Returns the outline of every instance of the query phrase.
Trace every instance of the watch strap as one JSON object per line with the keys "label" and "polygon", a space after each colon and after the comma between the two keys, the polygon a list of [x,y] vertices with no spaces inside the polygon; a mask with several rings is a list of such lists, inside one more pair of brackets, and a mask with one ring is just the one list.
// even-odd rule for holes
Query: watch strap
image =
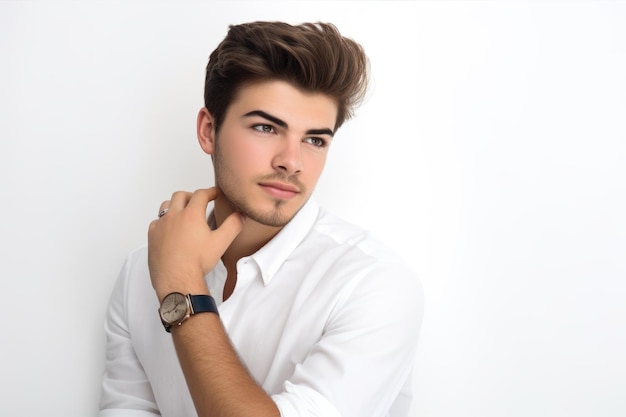
{"label": "watch strap", "polygon": [[209,295],[193,295],[189,294],[188,297],[191,307],[191,315],[200,313],[209,312],[219,315],[218,309],[215,301],[213,297]]}

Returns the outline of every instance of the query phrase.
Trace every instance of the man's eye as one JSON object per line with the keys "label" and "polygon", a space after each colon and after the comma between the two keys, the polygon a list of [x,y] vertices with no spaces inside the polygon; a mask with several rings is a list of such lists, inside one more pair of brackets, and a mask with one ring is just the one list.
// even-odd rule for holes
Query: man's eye
{"label": "man's eye", "polygon": [[308,143],[312,144],[313,146],[322,148],[325,147],[327,142],[324,139],[316,137],[311,137],[304,140]]}
{"label": "man's eye", "polygon": [[252,126],[252,128],[262,133],[272,133],[274,132],[274,128],[270,125],[264,124],[260,124]]}

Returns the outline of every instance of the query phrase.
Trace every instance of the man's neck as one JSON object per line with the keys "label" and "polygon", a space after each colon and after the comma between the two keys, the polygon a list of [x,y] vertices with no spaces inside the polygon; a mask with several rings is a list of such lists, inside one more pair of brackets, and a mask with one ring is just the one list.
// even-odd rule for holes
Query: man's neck
{"label": "man's neck", "polygon": [[[260,249],[276,235],[282,228],[263,225],[249,218],[247,218],[242,230],[239,235],[235,238],[222,257],[222,260],[227,269],[234,271],[238,260],[244,257],[251,255]],[[218,228],[222,223],[233,211],[232,207],[228,204],[223,204],[221,201],[215,200],[214,217],[216,225]]]}
{"label": "man's neck", "polygon": [[250,219],[247,219],[242,231],[234,240],[223,255],[222,259],[225,265],[235,266],[238,260],[243,257],[251,255],[260,249],[276,235],[283,227],[271,227],[262,225]]}

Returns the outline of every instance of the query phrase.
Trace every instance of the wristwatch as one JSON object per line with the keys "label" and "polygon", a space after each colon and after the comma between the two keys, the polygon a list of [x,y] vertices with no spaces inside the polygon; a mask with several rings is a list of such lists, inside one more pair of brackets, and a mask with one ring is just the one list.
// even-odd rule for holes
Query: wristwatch
{"label": "wristwatch", "polygon": [[216,303],[213,297],[209,295],[193,295],[189,294],[185,295],[179,292],[173,292],[165,296],[158,311],[165,330],[169,333],[173,325],[180,325],[192,315],[200,313],[209,312],[219,315]]}

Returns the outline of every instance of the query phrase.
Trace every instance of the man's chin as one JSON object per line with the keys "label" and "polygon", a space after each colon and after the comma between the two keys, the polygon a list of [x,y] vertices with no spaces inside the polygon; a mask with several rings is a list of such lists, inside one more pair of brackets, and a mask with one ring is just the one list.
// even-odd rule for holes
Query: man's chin
{"label": "man's chin", "polygon": [[248,217],[263,225],[274,227],[283,227],[289,223],[293,219],[306,203],[308,201],[308,197],[300,206],[295,209],[277,205],[275,208],[268,212],[264,213],[250,213],[250,215],[243,211]]}
{"label": "man's chin", "polygon": [[223,204],[229,207],[232,211],[236,211],[242,213],[249,219],[264,226],[279,228],[283,227],[288,224],[305,204],[310,196],[297,207],[293,205],[298,203],[292,200],[290,201],[282,200],[274,202],[272,206],[261,209],[251,206],[247,200],[239,201],[235,198],[230,199],[226,192],[222,191],[220,196],[223,200]]}
{"label": "man's chin", "polygon": [[282,213],[273,212],[271,213],[262,213],[247,211],[240,211],[250,219],[262,225],[272,227],[283,227],[290,222],[294,215],[289,216]]}

